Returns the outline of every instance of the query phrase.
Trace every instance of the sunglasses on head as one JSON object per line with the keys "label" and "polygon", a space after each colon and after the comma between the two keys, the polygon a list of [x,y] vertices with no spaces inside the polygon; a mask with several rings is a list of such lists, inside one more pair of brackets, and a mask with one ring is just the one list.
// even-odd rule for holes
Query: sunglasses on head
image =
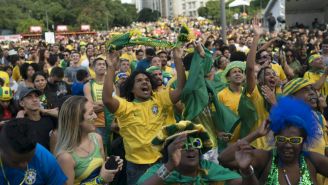
{"label": "sunglasses on head", "polygon": [[200,138],[194,138],[191,137],[187,138],[187,139],[182,148],[183,150],[196,149],[201,149],[203,147],[202,142]]}
{"label": "sunglasses on head", "polygon": [[298,145],[302,143],[303,142],[303,138],[301,137],[291,137],[279,136],[275,136],[275,140],[276,144],[283,144],[287,142],[289,142],[291,144]]}

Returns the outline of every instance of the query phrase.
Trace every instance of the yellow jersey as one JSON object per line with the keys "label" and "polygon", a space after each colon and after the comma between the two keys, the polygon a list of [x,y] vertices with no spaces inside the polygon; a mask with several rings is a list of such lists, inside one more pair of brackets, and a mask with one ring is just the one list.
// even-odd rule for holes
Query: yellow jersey
{"label": "yellow jersey", "polygon": [[138,164],[151,164],[156,162],[161,156],[159,151],[152,147],[151,142],[152,140],[162,128],[165,124],[165,121],[167,117],[169,108],[173,106],[172,102],[169,95],[169,91],[162,91],[160,92],[154,92],[152,96],[148,101],[142,102],[129,102],[126,100],[119,97],[115,97],[119,102],[119,107],[114,114],[118,121],[118,125],[120,129],[120,134],[123,138],[124,146],[126,154],[126,160]]}
{"label": "yellow jersey", "polygon": [[[303,78],[308,80],[312,83],[316,83],[320,78],[322,74],[320,73],[316,73],[308,71],[304,74],[304,77]],[[320,93],[324,96],[326,97],[328,94],[328,85],[327,78],[324,84],[320,90]]]}
{"label": "yellow jersey", "polygon": [[[237,115],[238,115],[238,109],[240,100],[242,93],[240,92],[233,92],[228,88],[230,87],[226,87],[217,94],[217,95],[219,102],[221,102],[227,107],[231,110]],[[236,142],[239,138],[240,134],[240,123],[235,129],[231,138],[230,142],[232,143]]]}
{"label": "yellow jersey", "polygon": [[[97,83],[93,80],[91,80],[90,83],[90,88],[93,100],[96,103],[102,103],[102,96],[103,88],[103,84],[99,84]],[[97,114],[97,118],[94,123],[96,127],[105,127],[105,116],[103,111],[98,113]]]}
{"label": "yellow jersey", "polygon": [[271,68],[275,71],[276,75],[278,76],[281,81],[285,81],[287,78],[283,69],[279,64],[271,64]]}

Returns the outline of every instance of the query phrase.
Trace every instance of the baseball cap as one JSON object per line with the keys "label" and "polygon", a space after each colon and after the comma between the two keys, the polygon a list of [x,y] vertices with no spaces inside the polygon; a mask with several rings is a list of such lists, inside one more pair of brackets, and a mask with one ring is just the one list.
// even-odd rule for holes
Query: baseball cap
{"label": "baseball cap", "polygon": [[19,101],[20,101],[25,97],[32,93],[35,93],[39,96],[42,94],[41,91],[37,90],[39,89],[31,88],[23,88],[19,93]]}

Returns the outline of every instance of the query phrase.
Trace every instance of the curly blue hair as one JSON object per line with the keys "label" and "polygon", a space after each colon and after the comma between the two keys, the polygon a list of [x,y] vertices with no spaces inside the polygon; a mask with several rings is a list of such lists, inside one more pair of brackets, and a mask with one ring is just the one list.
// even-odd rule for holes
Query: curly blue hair
{"label": "curly blue hair", "polygon": [[270,127],[274,134],[277,134],[287,127],[294,126],[299,128],[305,132],[306,136],[304,142],[305,145],[308,146],[313,143],[320,137],[319,125],[311,108],[311,107],[304,102],[288,96],[279,99],[278,104],[271,109],[269,118],[271,122]]}

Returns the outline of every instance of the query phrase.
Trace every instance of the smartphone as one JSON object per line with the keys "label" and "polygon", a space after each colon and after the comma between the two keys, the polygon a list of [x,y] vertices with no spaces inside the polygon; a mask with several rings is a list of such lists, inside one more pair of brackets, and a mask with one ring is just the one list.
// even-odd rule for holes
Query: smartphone
{"label": "smartphone", "polygon": [[110,156],[108,160],[107,160],[105,164],[105,168],[108,170],[114,170],[118,168],[118,162],[116,160],[115,156],[111,155],[113,156]]}

